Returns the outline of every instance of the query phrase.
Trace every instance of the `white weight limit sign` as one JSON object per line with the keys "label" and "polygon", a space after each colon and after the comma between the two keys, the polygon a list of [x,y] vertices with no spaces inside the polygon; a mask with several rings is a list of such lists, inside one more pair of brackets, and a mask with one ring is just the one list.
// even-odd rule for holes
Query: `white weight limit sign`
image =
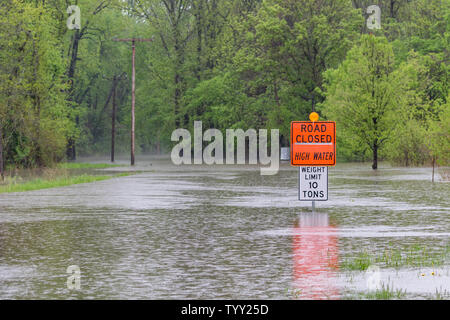
{"label": "white weight limit sign", "polygon": [[321,167],[299,167],[299,201],[328,201],[328,167],[323,166]]}

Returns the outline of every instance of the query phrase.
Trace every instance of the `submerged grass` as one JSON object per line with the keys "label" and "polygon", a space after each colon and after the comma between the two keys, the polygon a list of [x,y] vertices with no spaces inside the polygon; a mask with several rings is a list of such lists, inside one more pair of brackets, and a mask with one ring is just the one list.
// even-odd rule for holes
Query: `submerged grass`
{"label": "submerged grass", "polygon": [[353,259],[348,259],[343,261],[340,266],[340,269],[351,270],[355,270],[364,271],[368,269],[374,262],[374,257],[371,256],[368,252],[364,251],[365,252],[361,252]]}
{"label": "submerged grass", "polygon": [[443,291],[442,287],[438,290],[436,287],[435,296],[432,298],[435,300],[450,300],[450,293],[446,290],[444,289]]}
{"label": "submerged grass", "polygon": [[426,247],[415,245],[405,250],[395,249],[396,250],[386,249],[383,253],[371,254],[369,252],[365,251],[360,252],[356,257],[342,261],[339,267],[344,270],[359,271],[366,271],[371,265],[375,264],[379,266],[390,268],[411,267],[432,267],[441,266],[445,264],[450,256],[450,246],[447,245],[438,252],[431,252]]}
{"label": "submerged grass", "polygon": [[406,290],[399,289],[395,289],[391,286],[388,284],[381,283],[381,287],[375,291],[366,293],[364,296],[364,298],[372,300],[383,300],[400,299],[404,298],[406,295]]}
{"label": "submerged grass", "polygon": [[76,184],[86,183],[105,180],[117,177],[121,177],[126,176],[133,174],[132,172],[126,172],[113,175],[90,175],[86,174],[74,176],[58,176],[50,179],[40,178],[33,179],[25,182],[19,182],[15,179],[11,179],[5,184],[0,186],[0,193],[19,192],[29,191],[43,189],[66,186]]}
{"label": "submerged grass", "polygon": [[375,290],[368,291],[362,292],[354,292],[350,291],[342,297],[344,300],[397,300],[405,299],[407,295],[406,289],[396,289],[391,285],[382,282],[379,287]]}
{"label": "submerged grass", "polygon": [[66,169],[99,169],[108,168],[119,167],[123,167],[124,165],[111,164],[101,163],[82,163],[68,162],[64,162],[66,163],[61,163],[57,165],[57,168]]}

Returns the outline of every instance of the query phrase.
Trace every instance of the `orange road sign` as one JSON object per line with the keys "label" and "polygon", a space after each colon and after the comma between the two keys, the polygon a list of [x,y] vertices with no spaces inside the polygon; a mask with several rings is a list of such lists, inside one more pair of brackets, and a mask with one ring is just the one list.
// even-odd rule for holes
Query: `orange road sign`
{"label": "orange road sign", "polygon": [[335,122],[331,121],[309,122],[311,121],[293,121],[291,124],[291,166],[334,166],[336,163],[336,126]]}

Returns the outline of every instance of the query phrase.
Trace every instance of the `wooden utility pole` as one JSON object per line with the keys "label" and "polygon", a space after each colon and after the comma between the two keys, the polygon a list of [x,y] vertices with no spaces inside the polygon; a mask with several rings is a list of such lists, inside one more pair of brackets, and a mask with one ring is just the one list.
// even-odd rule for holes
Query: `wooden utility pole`
{"label": "wooden utility pole", "polygon": [[114,162],[115,158],[115,130],[116,112],[117,108],[116,107],[116,89],[119,82],[119,81],[123,80],[127,78],[127,74],[124,72],[119,76],[115,75],[111,78],[106,78],[108,77],[103,76],[103,80],[104,79],[112,81],[112,86],[107,101],[105,105],[105,109],[109,102],[112,94],[112,107],[111,128],[111,162]]}
{"label": "wooden utility pole", "polygon": [[154,39],[132,38],[126,38],[118,39],[116,38],[112,41],[125,42],[132,42],[132,95],[131,118],[131,165],[133,166],[135,163],[135,42],[150,42]]}
{"label": "wooden utility pole", "polygon": [[4,170],[3,153],[3,136],[2,131],[3,133],[2,127],[0,122],[0,172],[1,180],[4,181]]}
{"label": "wooden utility pole", "polygon": [[115,150],[115,129],[116,109],[116,84],[117,78],[115,75],[113,78],[113,92],[112,111],[112,118],[111,137],[111,162],[114,162]]}
{"label": "wooden utility pole", "polygon": [[436,158],[433,154],[432,161],[432,183],[434,183],[435,179],[435,168]]}

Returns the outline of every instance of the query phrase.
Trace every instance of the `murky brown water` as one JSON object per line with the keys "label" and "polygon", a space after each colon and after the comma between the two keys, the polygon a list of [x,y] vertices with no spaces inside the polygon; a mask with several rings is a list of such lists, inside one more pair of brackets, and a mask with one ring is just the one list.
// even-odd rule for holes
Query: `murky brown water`
{"label": "murky brown water", "polygon": [[[361,271],[341,270],[340,262],[356,257],[363,249],[373,253],[419,245],[426,247],[431,254],[440,252],[450,243],[450,183],[431,183],[430,169],[404,169],[384,168],[374,173],[368,165],[339,165],[329,170],[329,201],[317,204],[315,216],[310,213],[310,202],[297,202],[297,170],[284,164],[277,176],[260,176],[257,166],[172,166],[162,159],[138,159],[136,170],[146,171],[138,175],[67,187],[12,194],[0,194],[0,298],[89,299],[111,298],[160,299],[213,299],[224,298],[247,299],[328,299],[352,298],[367,291],[367,272]],[[442,266],[381,268],[380,279],[406,291],[406,298],[434,298],[436,290],[450,292],[449,259]],[[66,268],[77,264],[81,270],[81,290],[68,290]],[[121,167],[109,170],[129,170]]]}

